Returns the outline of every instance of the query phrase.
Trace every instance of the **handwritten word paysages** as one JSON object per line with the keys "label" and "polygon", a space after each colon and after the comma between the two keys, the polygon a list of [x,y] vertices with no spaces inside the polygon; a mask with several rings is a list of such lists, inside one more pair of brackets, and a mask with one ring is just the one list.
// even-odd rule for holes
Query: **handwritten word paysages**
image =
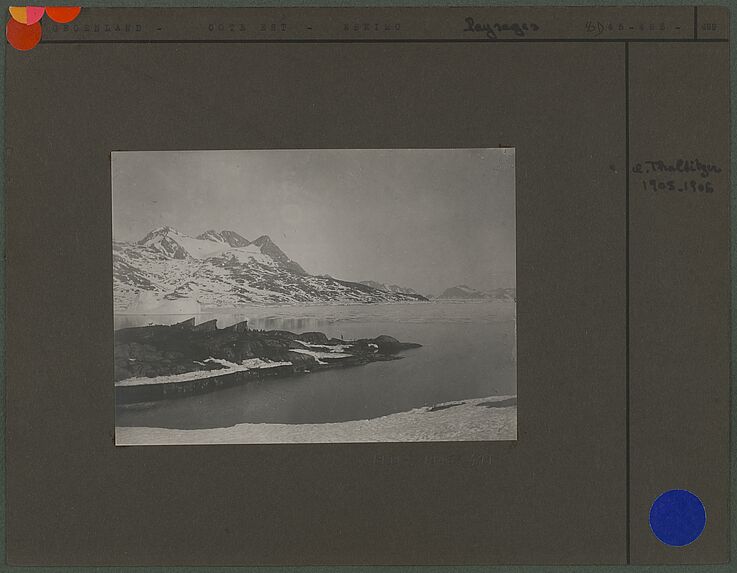
{"label": "handwritten word paysages", "polygon": [[499,39],[500,35],[504,35],[509,33],[519,37],[525,37],[530,32],[535,32],[540,29],[537,24],[524,22],[520,23],[502,23],[498,22],[492,23],[480,23],[470,16],[465,19],[466,26],[463,30],[464,32],[485,33],[486,37],[494,40]]}

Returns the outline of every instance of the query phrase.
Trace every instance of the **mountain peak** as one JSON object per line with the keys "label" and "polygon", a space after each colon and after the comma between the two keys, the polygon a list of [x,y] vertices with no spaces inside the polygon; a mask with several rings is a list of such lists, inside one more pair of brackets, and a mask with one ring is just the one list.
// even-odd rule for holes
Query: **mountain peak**
{"label": "mountain peak", "polygon": [[[188,256],[187,252],[176,239],[184,236],[173,228],[167,225],[155,229],[150,232],[142,239],[137,244],[153,248],[171,258],[184,259]],[[172,234],[175,238],[170,237]]]}
{"label": "mountain peak", "polygon": [[254,240],[253,243],[254,244],[260,247],[266,244],[270,244],[274,245],[274,243],[268,235],[261,235],[261,236]]}
{"label": "mountain peak", "polygon": [[293,272],[303,275],[307,274],[305,270],[297,263],[291,260],[272,240],[268,235],[262,235],[253,241],[253,244],[260,248],[262,253],[271,257]]}
{"label": "mountain peak", "polygon": [[223,230],[219,232],[213,229],[211,229],[197,236],[197,239],[210,241],[227,244],[232,247],[244,247],[252,243],[234,231],[227,230]]}
{"label": "mountain peak", "polygon": [[372,288],[358,283],[325,276],[320,277],[311,275],[282,251],[268,235],[262,235],[252,243],[234,231],[209,229],[196,237],[184,234],[167,225],[150,231],[142,240],[135,243],[113,243],[113,266],[115,309],[134,309],[141,296],[157,301],[187,301],[217,306],[232,306],[245,303],[271,304],[279,303],[332,302],[384,302],[425,301],[425,297],[393,285],[381,285],[383,289]]}
{"label": "mountain peak", "polygon": [[179,232],[169,226],[163,226],[151,231],[142,239],[137,244],[153,249],[170,258],[183,259],[190,257],[197,259],[202,259],[221,254],[228,250],[248,247],[253,244],[260,252],[293,272],[303,275],[308,274],[301,266],[289,258],[271,239],[268,235],[262,235],[252,243],[236,232],[231,230],[217,231],[213,229],[208,230],[194,238]]}
{"label": "mountain peak", "polygon": [[167,226],[161,226],[154,229],[147,233],[145,237],[138,241],[138,244],[145,244],[158,237],[165,237],[171,234],[178,235],[182,235],[177,230],[170,226],[166,225]]}
{"label": "mountain peak", "polygon": [[217,242],[224,242],[224,241],[220,233],[213,229],[210,229],[199,235],[195,238],[202,240],[209,240]]}
{"label": "mountain peak", "polygon": [[233,247],[243,247],[247,246],[251,244],[251,242],[236,232],[229,230],[222,230],[220,234],[224,241]]}
{"label": "mountain peak", "polygon": [[161,226],[154,229],[148,233],[149,235],[156,234],[166,234],[171,232],[175,233],[179,233],[173,227],[166,225],[165,226]]}

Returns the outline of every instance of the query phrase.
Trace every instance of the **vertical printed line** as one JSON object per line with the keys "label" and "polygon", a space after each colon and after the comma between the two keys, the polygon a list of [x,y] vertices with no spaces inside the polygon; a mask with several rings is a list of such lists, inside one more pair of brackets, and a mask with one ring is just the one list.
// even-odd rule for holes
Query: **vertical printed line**
{"label": "vertical printed line", "polygon": [[625,123],[626,188],[625,197],[625,259],[626,263],[625,276],[625,309],[626,313],[625,322],[625,390],[626,412],[626,507],[626,562],[629,566],[631,562],[630,542],[631,532],[630,522],[631,518],[630,507],[631,503],[630,486],[630,139],[629,84],[629,42],[625,42]]}
{"label": "vertical printed line", "polygon": [[694,6],[694,13],[693,18],[694,22],[693,26],[695,27],[693,29],[694,33],[694,40],[698,40],[698,6]]}

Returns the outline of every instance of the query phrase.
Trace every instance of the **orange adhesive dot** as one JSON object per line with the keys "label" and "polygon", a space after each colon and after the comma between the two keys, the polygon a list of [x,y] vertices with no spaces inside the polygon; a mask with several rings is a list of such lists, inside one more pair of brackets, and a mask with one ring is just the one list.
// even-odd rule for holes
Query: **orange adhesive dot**
{"label": "orange adhesive dot", "polygon": [[46,7],[46,13],[49,17],[49,18],[58,23],[68,23],[75,19],[79,14],[81,10],[81,7],[73,7],[61,6],[53,7]]}
{"label": "orange adhesive dot", "polygon": [[44,7],[30,6],[10,6],[8,9],[13,19],[23,24],[32,24],[38,22],[44,14]]}

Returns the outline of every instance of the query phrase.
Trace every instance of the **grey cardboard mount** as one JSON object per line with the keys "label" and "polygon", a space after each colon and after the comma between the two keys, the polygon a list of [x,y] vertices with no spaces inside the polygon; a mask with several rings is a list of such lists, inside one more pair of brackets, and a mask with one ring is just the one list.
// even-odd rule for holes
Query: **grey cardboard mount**
{"label": "grey cardboard mount", "polygon": [[[45,23],[41,44],[25,53],[6,46],[7,560],[15,565],[602,564],[718,564],[729,560],[729,13],[717,7],[469,8],[403,8],[123,9],[87,8],[69,25]],[[114,447],[113,432],[110,153],[115,150],[322,148],[435,148],[515,146],[516,152],[519,440],[515,442],[169,447]],[[649,530],[648,513],[654,498],[667,489],[687,489],[699,495],[707,511],[707,527],[695,542],[679,549],[662,544]],[[683,169],[694,161],[714,167],[706,176]]]}

